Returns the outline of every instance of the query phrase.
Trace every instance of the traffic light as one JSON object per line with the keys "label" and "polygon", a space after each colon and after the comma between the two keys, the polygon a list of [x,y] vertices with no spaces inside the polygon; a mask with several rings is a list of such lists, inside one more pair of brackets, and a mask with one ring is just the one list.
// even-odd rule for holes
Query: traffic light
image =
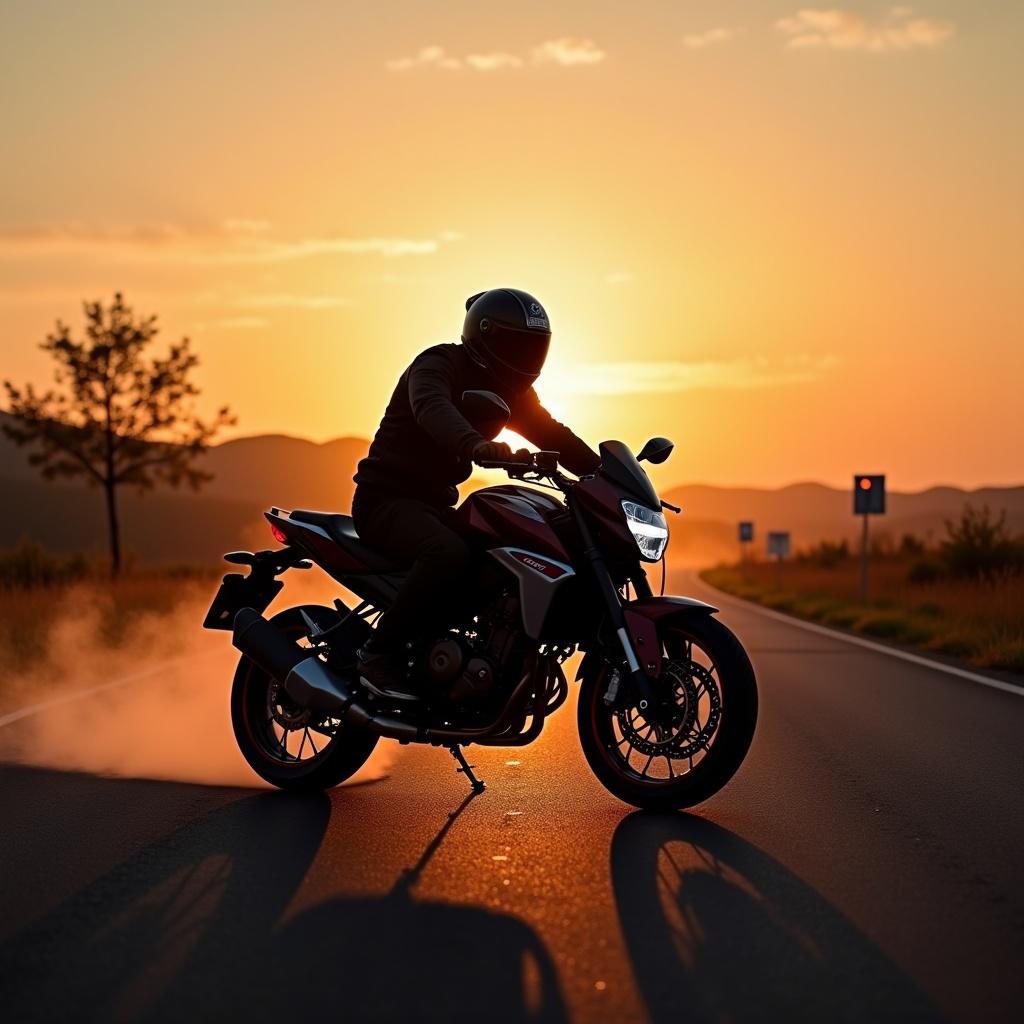
{"label": "traffic light", "polygon": [[860,515],[885,514],[885,476],[881,474],[875,475],[854,475],[854,513]]}

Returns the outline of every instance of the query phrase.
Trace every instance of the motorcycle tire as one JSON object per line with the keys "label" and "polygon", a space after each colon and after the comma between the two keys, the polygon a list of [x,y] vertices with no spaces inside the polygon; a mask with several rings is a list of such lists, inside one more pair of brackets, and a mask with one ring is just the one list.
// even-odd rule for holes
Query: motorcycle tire
{"label": "motorcycle tire", "polygon": [[[333,738],[322,737],[325,742],[315,755],[305,758],[289,759],[287,742],[282,748],[269,719],[269,692],[275,680],[247,657],[241,656],[235,672],[231,695],[231,718],[236,741],[246,761],[256,774],[278,788],[299,792],[323,791],[349,779],[368,760],[380,737],[359,729],[339,725]],[[307,637],[309,629],[303,617],[303,611],[317,622],[334,621],[338,613],[332,608],[308,605],[284,610],[271,618],[270,622],[291,639],[299,641]]]}
{"label": "motorcycle tire", "polygon": [[689,640],[702,650],[715,666],[720,694],[721,710],[717,728],[703,758],[686,773],[668,779],[645,779],[629,766],[628,753],[625,762],[620,755],[612,721],[617,711],[604,704],[608,669],[607,663],[601,662],[583,678],[579,694],[577,722],[582,749],[590,767],[604,787],[620,800],[642,809],[659,811],[676,810],[699,804],[717,793],[735,774],[749,750],[756,726],[758,702],[757,683],[748,656],[736,636],[721,622],[709,616],[667,626],[671,636],[684,641]]}

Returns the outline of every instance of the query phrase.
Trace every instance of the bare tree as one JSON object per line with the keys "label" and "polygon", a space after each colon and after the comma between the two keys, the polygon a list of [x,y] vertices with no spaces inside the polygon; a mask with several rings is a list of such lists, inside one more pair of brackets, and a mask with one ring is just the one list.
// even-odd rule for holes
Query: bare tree
{"label": "bare tree", "polygon": [[101,302],[85,303],[85,339],[73,341],[69,327],[60,321],[40,346],[56,360],[55,388],[39,394],[30,383],[21,388],[4,381],[12,421],[3,423],[3,430],[15,443],[33,447],[30,460],[46,478],[83,477],[102,488],[106,498],[112,576],[121,570],[121,549],[116,489],[124,484],[147,491],[159,483],[177,487],[185,483],[195,490],[212,477],[193,464],[221,428],[236,422],[226,406],[220,409],[214,419],[205,422],[193,413],[193,399],[200,393],[190,377],[198,362],[187,337],[169,347],[164,358],[148,352],[159,331],[155,316],[137,318],[118,292],[107,309]]}

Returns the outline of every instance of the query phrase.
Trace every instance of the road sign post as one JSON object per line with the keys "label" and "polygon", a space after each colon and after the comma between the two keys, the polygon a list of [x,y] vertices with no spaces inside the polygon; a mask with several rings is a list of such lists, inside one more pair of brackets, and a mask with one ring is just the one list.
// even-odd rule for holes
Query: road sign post
{"label": "road sign post", "polygon": [[767,535],[767,552],[770,557],[775,557],[777,561],[776,578],[777,587],[781,589],[783,581],[783,560],[790,555],[790,533],[786,531],[769,531]]}
{"label": "road sign post", "polygon": [[869,516],[884,514],[886,505],[885,482],[885,474],[854,475],[854,513],[863,516],[860,567],[860,601],[866,605],[868,598],[869,526]]}

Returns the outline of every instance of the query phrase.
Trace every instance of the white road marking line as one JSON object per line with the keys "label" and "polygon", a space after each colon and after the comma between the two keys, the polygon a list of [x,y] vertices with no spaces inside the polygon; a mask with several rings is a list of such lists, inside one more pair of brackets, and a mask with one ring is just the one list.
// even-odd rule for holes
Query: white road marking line
{"label": "white road marking line", "polygon": [[83,690],[78,690],[71,693],[19,709],[0,717],[0,727],[6,726],[24,718],[63,704],[69,703],[111,689],[149,678],[175,666],[187,663],[222,653],[212,651],[201,654],[185,656],[168,660],[157,665],[100,685]]}
{"label": "white road marking line", "polygon": [[846,634],[821,625],[775,611],[720,590],[701,578],[698,582],[727,599],[762,615],[805,630],[861,647],[931,669],[961,678],[1004,692],[1024,697],[1024,687],[1020,686],[888,646],[863,638]]}

